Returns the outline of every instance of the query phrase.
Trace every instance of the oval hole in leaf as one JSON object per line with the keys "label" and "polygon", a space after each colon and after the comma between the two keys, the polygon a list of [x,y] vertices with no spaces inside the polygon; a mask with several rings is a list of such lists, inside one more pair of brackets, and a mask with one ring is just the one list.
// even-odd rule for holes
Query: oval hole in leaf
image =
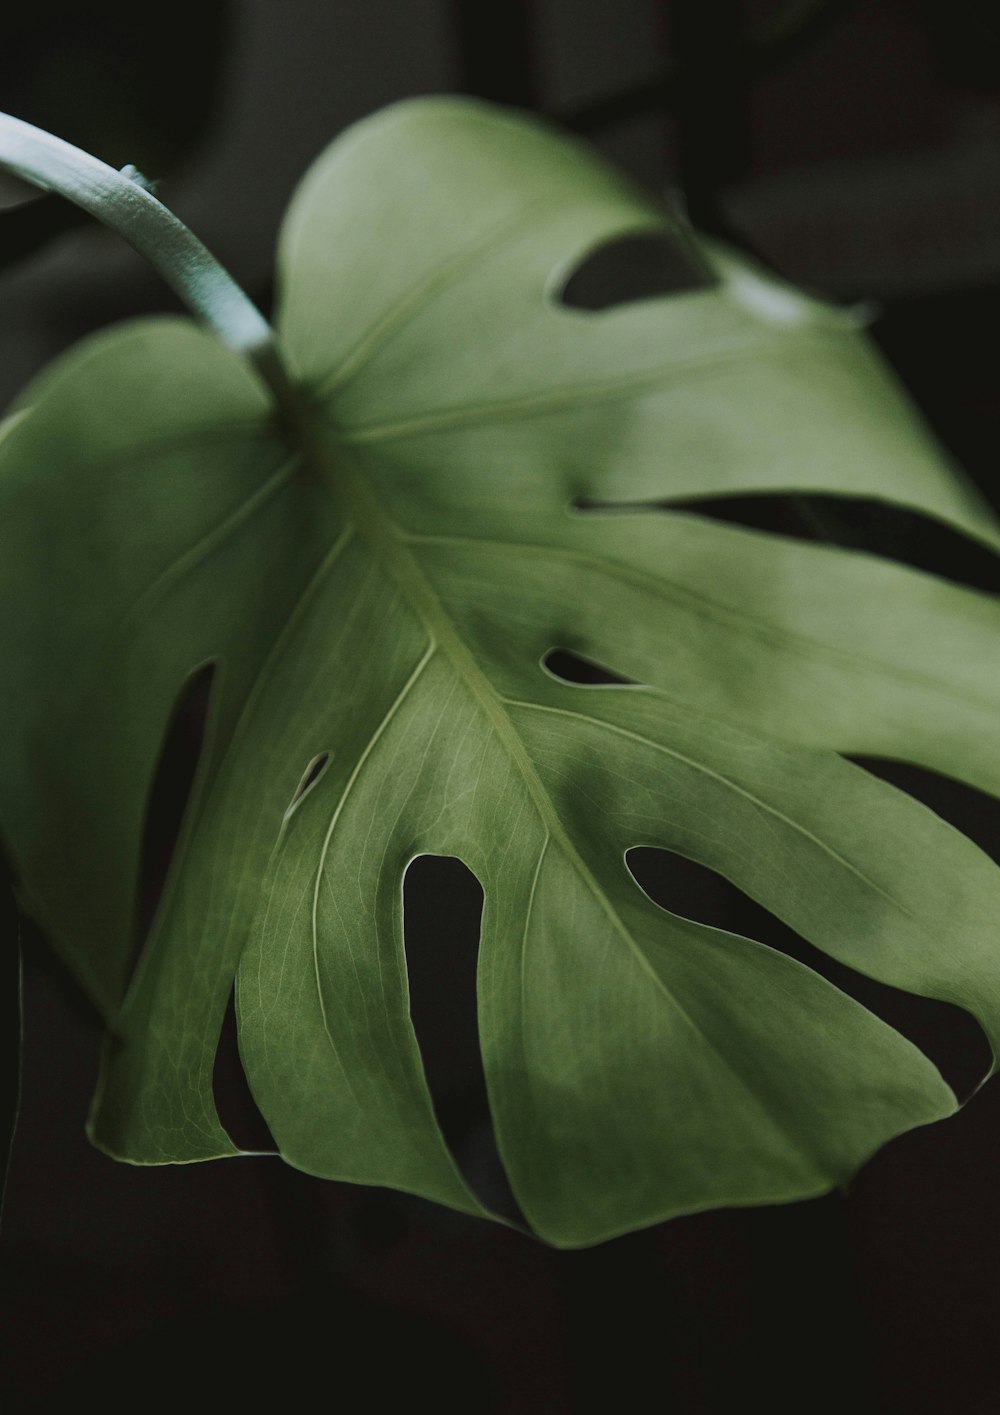
{"label": "oval hole in leaf", "polygon": [[216,1049],[213,1071],[213,1097],[220,1122],[234,1144],[245,1151],[277,1153],[277,1147],[265,1120],[255,1103],[239,1054],[234,987],[230,994]]}
{"label": "oval hole in leaf", "polygon": [[133,972],[150,929],[164,888],[194,782],[203,744],[216,665],[210,662],[196,669],[185,682],[169,720],[148,798],[139,865],[133,941],[132,968]]}
{"label": "oval hole in leaf", "polygon": [[309,763],[284,814],[284,819],[288,819],[306,795],[315,785],[324,773],[330,760],[330,753],[326,751],[316,755]]}
{"label": "oval hole in leaf", "polygon": [[754,939],[809,967],[916,1044],[937,1066],[960,1100],[968,1097],[978,1086],[993,1061],[990,1046],[976,1019],[954,1004],[913,994],[861,974],[818,949],[714,870],[666,849],[643,846],[626,851],[626,865],[638,885],[654,904],[684,918]]}
{"label": "oval hole in leaf", "polygon": [[542,659],[543,666],[551,675],[565,682],[576,685],[613,685],[636,686],[635,681],[621,675],[609,668],[570,650],[555,648],[548,651]]}
{"label": "oval hole in leaf", "polygon": [[720,521],[788,535],[801,539],[816,539],[794,507],[794,498],[783,495],[760,493],[742,497],[721,495],[717,497],[694,499],[606,501],[585,497],[574,498],[568,505],[571,512],[590,516],[667,512],[685,512]]}
{"label": "oval hole in leaf", "polygon": [[451,856],[420,855],[409,863],[403,880],[404,934],[410,998],[410,1014],[439,1124],[458,1165],[471,1188],[489,1208],[514,1218],[520,1217],[498,1153],[492,1125],[479,1041],[476,985],[483,892],[477,877],[461,860]]}
{"label": "oval hole in leaf", "polygon": [[575,269],[558,294],[559,303],[570,308],[596,312],[636,301],[711,287],[716,282],[683,243],[668,234],[644,232],[622,236],[597,248]]}
{"label": "oval hole in leaf", "polygon": [[[838,498],[797,496],[767,493],[742,496],[721,496],[681,500],[649,508],[696,514],[711,520],[806,541],[831,541],[844,544],[845,527],[839,516]],[[829,519],[824,522],[820,503],[829,503]]]}

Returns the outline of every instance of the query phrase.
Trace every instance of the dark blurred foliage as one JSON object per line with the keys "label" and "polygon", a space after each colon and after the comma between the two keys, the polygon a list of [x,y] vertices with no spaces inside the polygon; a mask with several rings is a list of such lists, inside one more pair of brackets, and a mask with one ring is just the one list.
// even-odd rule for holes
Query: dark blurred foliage
{"label": "dark blurred foliage", "polygon": [[933,48],[945,80],[957,86],[990,93],[1000,92],[1000,10],[988,0],[919,0]]}
{"label": "dark blurred foliage", "polygon": [[[39,0],[28,6],[9,7],[3,21],[0,49],[0,108],[59,136],[118,168],[130,163],[153,179],[170,173],[192,156],[215,114],[231,21],[230,0],[177,0],[168,6],[143,6],[127,0]],[[57,197],[41,197],[0,215],[0,267],[31,253],[48,239],[88,219]]]}

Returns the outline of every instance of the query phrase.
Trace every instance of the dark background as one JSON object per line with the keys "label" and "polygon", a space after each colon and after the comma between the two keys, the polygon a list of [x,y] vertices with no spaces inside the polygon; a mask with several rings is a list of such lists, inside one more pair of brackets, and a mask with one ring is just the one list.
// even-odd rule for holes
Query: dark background
{"label": "dark background", "polygon": [[[216,1401],[388,1411],[403,1402],[472,1415],[662,1410],[719,1415],[758,1401],[768,1410],[903,1415],[986,1415],[1000,1409],[998,1334],[1000,1087],[989,1086],[959,1118],[897,1140],[871,1162],[847,1192],[792,1206],[697,1215],[574,1254],[391,1193],[320,1183],[263,1158],[147,1171],[118,1165],[90,1150],[83,1133],[99,1035],[86,1005],[26,925],[24,1098],[0,1244],[0,1393],[5,1411],[60,1411],[89,1399],[109,1410],[199,1409]],[[948,0],[781,4],[767,0],[254,0],[157,6],[40,1],[5,23],[0,48],[0,106],[163,182],[161,193],[265,307],[279,215],[305,165],[343,126],[389,101],[420,92],[465,91],[541,110],[570,124],[653,189],[680,191],[696,222],[737,242],[789,277],[839,300],[872,300],[875,337],[952,454],[996,501],[1000,283],[1000,21],[994,5]],[[48,198],[0,216],[0,403],[80,334],[129,314],[174,308],[169,292],[115,239]],[[475,1044],[474,987],[478,886],[454,862],[422,861],[407,877],[414,1016],[443,1125],[473,1182],[500,1193]],[[877,550],[984,588],[1000,589],[993,561],[913,518],[812,499],[768,498],[712,513]],[[954,1009],[910,999],[820,965],[926,1048],[964,1095],[984,1068],[979,1030]],[[681,913],[749,931],[814,960],[788,932],[696,868],[650,857],[634,864],[649,889]],[[197,745],[203,701],[181,704],[151,801],[144,888],[147,910],[161,879]],[[923,773],[867,763],[932,804],[1000,859],[1000,810],[979,794]],[[240,1142],[256,1143],[262,1124],[242,1086],[231,1028],[221,1044],[217,1089],[222,1116]],[[598,276],[598,299],[677,284],[677,268],[631,256]]]}

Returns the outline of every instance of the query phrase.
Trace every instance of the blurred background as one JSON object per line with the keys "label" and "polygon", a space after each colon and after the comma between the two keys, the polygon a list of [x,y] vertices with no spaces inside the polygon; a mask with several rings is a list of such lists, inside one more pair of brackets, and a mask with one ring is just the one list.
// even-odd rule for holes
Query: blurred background
{"label": "blurred background", "polygon": [[[321,1183],[264,1158],[149,1171],[120,1166],[90,1150],[83,1132],[100,1036],[87,1006],[26,925],[24,1095],[0,1246],[0,1399],[4,1411],[58,1411],[91,1398],[106,1410],[311,1403],[317,1390],[342,1409],[384,1410],[404,1400],[466,1415],[567,1415],[608,1410],[725,1415],[757,1399],[772,1411],[908,1415],[987,1415],[998,1410],[1000,1089],[989,1086],[959,1118],[890,1144],[845,1193],[791,1206],[696,1215],[583,1252],[565,1253],[394,1193]],[[642,183],[791,279],[835,300],[869,304],[873,335],[952,456],[998,501],[1000,257],[1000,11],[976,0],[519,0],[177,0],[169,6],[39,0],[3,21],[0,105],[120,165],[134,162],[266,310],[279,217],[304,167],[346,125],[390,101],[423,92],[468,92],[543,112],[593,142]],[[175,309],[171,294],[123,244],[52,197],[26,203],[0,186],[0,403],[6,404],[49,359],[87,332],[130,315]],[[406,877],[414,1017],[443,1126],[472,1182],[503,1203],[476,1049],[474,995],[478,886],[454,861],[422,860]],[[882,552],[985,589],[1000,589],[993,559],[912,518],[858,506],[766,498],[702,511]],[[925,1047],[964,1095],[987,1064],[983,1037],[961,1013],[829,973]],[[152,906],[185,800],[205,707],[195,696],[180,707],[151,799],[145,888]],[[695,867],[635,859],[643,883],[673,908],[796,951],[798,943]],[[977,793],[919,772],[865,763],[925,800],[1000,859],[1000,808]],[[678,271],[635,249],[591,273],[594,303],[674,288]],[[231,1026],[221,1044],[216,1087],[223,1119],[241,1144],[267,1142],[241,1077]],[[10,986],[3,1033],[9,1054],[16,1025]]]}

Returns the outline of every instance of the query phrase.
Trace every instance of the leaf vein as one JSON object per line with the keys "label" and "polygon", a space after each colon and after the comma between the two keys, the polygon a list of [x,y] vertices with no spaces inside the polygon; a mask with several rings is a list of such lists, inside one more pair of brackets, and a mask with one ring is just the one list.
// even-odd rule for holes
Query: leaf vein
{"label": "leaf vein", "polygon": [[533,711],[549,713],[588,723],[603,729],[631,739],[653,750],[670,757],[715,780],[728,789],[741,796],[763,812],[781,822],[812,843],[908,917],[913,918],[913,912],[834,848],[810,830],[723,774],[688,756],[631,730],[610,722],[566,709],[527,701],[503,698],[509,706]]}

